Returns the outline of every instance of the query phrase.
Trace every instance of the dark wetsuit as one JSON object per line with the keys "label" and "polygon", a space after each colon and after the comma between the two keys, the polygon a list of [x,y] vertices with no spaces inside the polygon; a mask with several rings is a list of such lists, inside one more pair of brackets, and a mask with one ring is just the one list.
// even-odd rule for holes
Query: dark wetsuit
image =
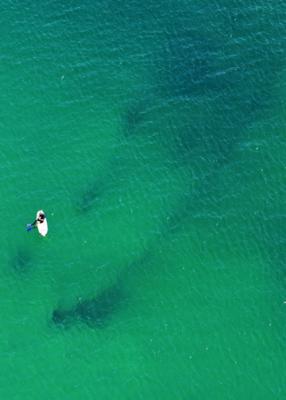
{"label": "dark wetsuit", "polygon": [[43,223],[45,219],[45,215],[44,214],[40,214],[40,215],[31,225],[35,226],[37,223],[37,222],[42,223]]}
{"label": "dark wetsuit", "polygon": [[43,223],[45,219],[45,215],[41,214],[37,220],[35,220],[41,223]]}

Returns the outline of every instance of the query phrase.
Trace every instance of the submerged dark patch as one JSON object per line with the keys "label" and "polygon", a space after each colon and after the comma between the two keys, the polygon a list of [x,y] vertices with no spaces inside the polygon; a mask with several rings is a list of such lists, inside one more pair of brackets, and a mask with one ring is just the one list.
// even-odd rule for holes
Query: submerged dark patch
{"label": "submerged dark patch", "polygon": [[[80,194],[76,203],[76,207],[77,211],[81,213],[85,213],[91,210],[98,200],[99,200],[106,189],[106,182],[102,179],[97,179],[87,188]],[[106,180],[109,177],[105,177]]]}
{"label": "submerged dark patch", "polygon": [[106,289],[93,299],[81,301],[73,308],[69,310],[56,310],[53,312],[52,319],[55,324],[60,325],[67,328],[78,322],[84,323],[93,328],[104,328],[124,303],[125,297],[121,289],[117,284],[111,287]]}
{"label": "submerged dark patch", "polygon": [[[174,19],[170,21],[162,48],[162,54],[157,59],[157,84],[161,89],[163,97],[173,100],[178,99],[182,102],[202,102],[202,115],[194,121],[194,114],[185,117],[185,128],[176,133],[182,149],[190,151],[200,142],[210,142],[210,148],[219,147],[217,151],[223,153],[223,157],[228,158],[228,154],[232,147],[231,142],[235,143],[248,125],[258,118],[263,118],[272,106],[273,86],[284,69],[284,58],[280,56],[285,46],[285,36],[280,30],[285,31],[278,22],[274,7],[250,7],[248,0],[243,6],[238,7],[222,0],[216,13],[217,5],[194,5]],[[266,28],[271,24],[271,29]]]}
{"label": "submerged dark patch", "polygon": [[208,38],[195,32],[195,31],[184,31],[181,37],[168,37],[166,47],[167,49],[165,70],[168,85],[171,90],[172,95],[178,95],[182,96],[207,94],[211,90],[220,90],[221,84],[221,78],[215,77],[215,59],[216,45]]}
{"label": "submerged dark patch", "polygon": [[108,168],[100,174],[96,176],[93,182],[88,186],[80,193],[76,202],[76,210],[81,213],[85,213],[90,211],[96,204],[100,203],[102,198],[109,190],[113,188],[114,177],[113,176],[114,170],[118,172],[119,167],[113,159]]}
{"label": "submerged dark patch", "polygon": [[123,131],[125,136],[130,136],[136,134],[137,130],[138,127],[144,122],[146,110],[146,105],[144,106],[143,102],[135,101],[132,105],[128,106],[122,116]]}
{"label": "submerged dark patch", "polygon": [[18,273],[25,273],[30,269],[31,263],[31,255],[27,252],[22,249],[19,249],[14,256],[13,256],[11,261],[11,265],[14,271],[15,271]]}
{"label": "submerged dark patch", "polygon": [[76,206],[79,211],[82,212],[86,212],[90,210],[94,204],[96,200],[99,196],[100,192],[100,190],[96,184],[95,185],[91,187],[85,191],[83,193],[78,201]]}

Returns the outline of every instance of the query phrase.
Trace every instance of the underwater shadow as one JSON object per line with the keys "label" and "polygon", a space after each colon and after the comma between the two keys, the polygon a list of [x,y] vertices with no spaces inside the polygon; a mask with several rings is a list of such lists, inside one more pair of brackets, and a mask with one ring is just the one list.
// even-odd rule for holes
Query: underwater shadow
{"label": "underwater shadow", "polygon": [[140,101],[136,101],[136,99],[133,103],[127,106],[122,115],[122,125],[123,133],[125,137],[130,137],[137,134],[138,132],[138,128],[144,123],[148,106],[146,102]]}
{"label": "underwater shadow", "polygon": [[53,323],[64,328],[68,328],[79,322],[83,323],[92,328],[104,328],[111,321],[115,314],[117,314],[126,301],[126,297],[118,283],[102,291],[99,295],[92,299],[81,301],[73,308],[69,310],[62,310],[58,309],[53,311],[52,318]]}
{"label": "underwater shadow", "polygon": [[94,183],[94,184],[85,190],[83,192],[79,197],[77,201],[76,202],[76,210],[81,213],[85,213],[89,211],[90,211],[96,202],[99,198],[103,191],[103,189],[98,183]]}
{"label": "underwater shadow", "polygon": [[29,272],[31,265],[32,258],[29,252],[26,251],[22,249],[18,249],[16,253],[11,259],[11,264],[10,262],[11,267],[16,273],[20,274],[24,274],[28,272]]}

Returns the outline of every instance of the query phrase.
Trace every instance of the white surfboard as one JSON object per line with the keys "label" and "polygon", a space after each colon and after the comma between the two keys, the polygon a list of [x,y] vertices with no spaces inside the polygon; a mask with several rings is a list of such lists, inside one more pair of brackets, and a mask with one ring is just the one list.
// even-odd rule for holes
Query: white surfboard
{"label": "white surfboard", "polygon": [[[41,224],[38,220],[36,225],[38,230],[38,231],[42,236],[46,236],[48,232],[48,225],[46,217],[42,223]],[[40,212],[41,213],[45,215],[46,214],[42,211],[44,210],[39,210],[36,215],[36,219],[40,218],[39,217]]]}

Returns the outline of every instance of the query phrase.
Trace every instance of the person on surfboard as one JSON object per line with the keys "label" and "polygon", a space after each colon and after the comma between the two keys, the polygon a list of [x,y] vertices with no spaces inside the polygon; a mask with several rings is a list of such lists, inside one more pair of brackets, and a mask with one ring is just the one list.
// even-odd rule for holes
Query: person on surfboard
{"label": "person on surfboard", "polygon": [[28,224],[26,225],[26,229],[27,231],[31,231],[32,229],[37,227],[38,231],[42,236],[46,236],[48,232],[48,226],[47,219],[43,210],[39,210],[36,215],[36,219],[35,220],[32,224]]}
{"label": "person on surfboard", "polygon": [[36,219],[31,225],[34,226],[38,223],[36,222],[43,223],[46,217],[45,216],[44,212],[42,211],[41,211]]}

